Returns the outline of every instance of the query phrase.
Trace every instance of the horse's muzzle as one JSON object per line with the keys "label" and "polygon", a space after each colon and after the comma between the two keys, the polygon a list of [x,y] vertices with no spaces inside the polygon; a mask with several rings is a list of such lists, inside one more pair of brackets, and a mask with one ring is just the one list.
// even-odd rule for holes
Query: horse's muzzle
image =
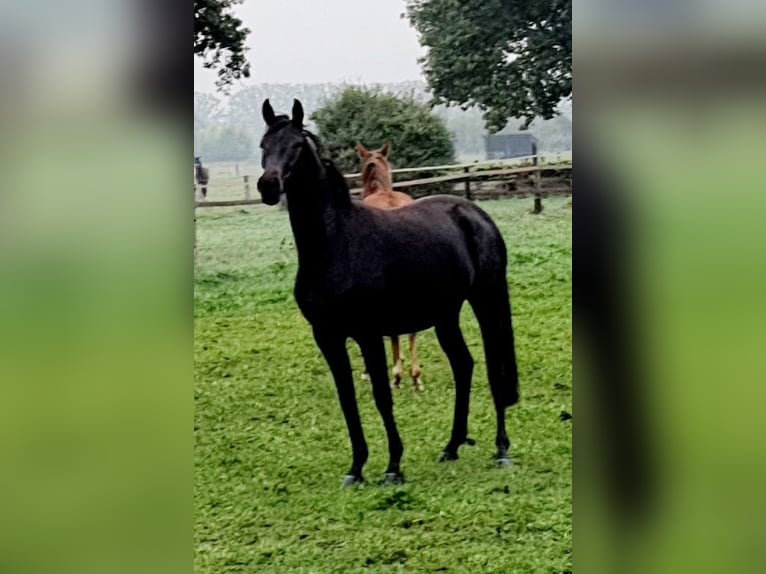
{"label": "horse's muzzle", "polygon": [[257,186],[259,192],[260,192],[263,202],[268,205],[276,205],[279,201],[282,190],[282,179],[276,174],[266,172],[258,179]]}

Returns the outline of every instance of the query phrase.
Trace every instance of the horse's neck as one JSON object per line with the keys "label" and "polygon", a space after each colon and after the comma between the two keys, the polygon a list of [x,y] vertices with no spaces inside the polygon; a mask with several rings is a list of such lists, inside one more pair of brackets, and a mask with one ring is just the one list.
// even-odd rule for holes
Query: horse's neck
{"label": "horse's neck", "polygon": [[343,218],[333,198],[333,192],[325,170],[319,161],[308,160],[300,171],[294,175],[287,191],[288,210],[299,259],[299,266],[306,268],[321,268],[324,264],[332,242],[337,234],[338,227]]}
{"label": "horse's neck", "polygon": [[385,172],[376,168],[375,167],[363,181],[363,188],[362,197],[367,197],[367,196],[380,191],[386,191],[392,189],[392,182],[390,172]]}

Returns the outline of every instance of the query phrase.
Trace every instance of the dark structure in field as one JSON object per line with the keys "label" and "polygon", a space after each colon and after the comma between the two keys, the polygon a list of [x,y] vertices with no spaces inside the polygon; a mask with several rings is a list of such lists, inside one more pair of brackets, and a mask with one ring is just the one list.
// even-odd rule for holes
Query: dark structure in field
{"label": "dark structure in field", "polygon": [[532,134],[526,133],[515,133],[513,134],[497,134],[489,135],[484,137],[485,142],[486,158],[489,160],[513,158],[534,155],[536,152],[537,140]]}

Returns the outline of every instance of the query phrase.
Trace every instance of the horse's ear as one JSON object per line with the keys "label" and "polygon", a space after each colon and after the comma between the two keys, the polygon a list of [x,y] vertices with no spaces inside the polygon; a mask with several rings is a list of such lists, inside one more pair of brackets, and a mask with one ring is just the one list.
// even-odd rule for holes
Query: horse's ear
{"label": "horse's ear", "polygon": [[360,159],[365,160],[371,155],[370,153],[361,142],[358,142],[356,148],[357,153]]}
{"label": "horse's ear", "polygon": [[391,145],[389,141],[386,141],[385,143],[380,150],[379,150],[382,155],[387,159],[391,149]]}
{"label": "horse's ear", "polygon": [[302,129],[303,127],[304,111],[301,103],[298,99],[294,99],[292,111],[292,122],[297,128]]}
{"label": "horse's ear", "polygon": [[267,125],[268,126],[273,125],[276,119],[275,113],[268,99],[266,99],[263,104],[262,108],[262,112],[263,118]]}

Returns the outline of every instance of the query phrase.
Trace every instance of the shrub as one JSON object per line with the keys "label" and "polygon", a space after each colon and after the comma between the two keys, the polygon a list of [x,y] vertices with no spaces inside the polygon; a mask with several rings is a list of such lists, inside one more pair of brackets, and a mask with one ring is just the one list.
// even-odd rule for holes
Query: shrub
{"label": "shrub", "polygon": [[[433,115],[430,106],[416,102],[412,97],[399,97],[379,89],[350,86],[328,101],[310,116],[316,125],[326,153],[334,160],[341,171],[345,173],[358,172],[360,163],[355,150],[356,143],[360,141],[370,149],[379,148],[388,140],[392,145],[391,160],[392,168],[399,168],[446,164],[454,163],[452,136],[441,119]],[[415,177],[424,177],[423,173]],[[396,180],[405,179],[397,176]]]}

